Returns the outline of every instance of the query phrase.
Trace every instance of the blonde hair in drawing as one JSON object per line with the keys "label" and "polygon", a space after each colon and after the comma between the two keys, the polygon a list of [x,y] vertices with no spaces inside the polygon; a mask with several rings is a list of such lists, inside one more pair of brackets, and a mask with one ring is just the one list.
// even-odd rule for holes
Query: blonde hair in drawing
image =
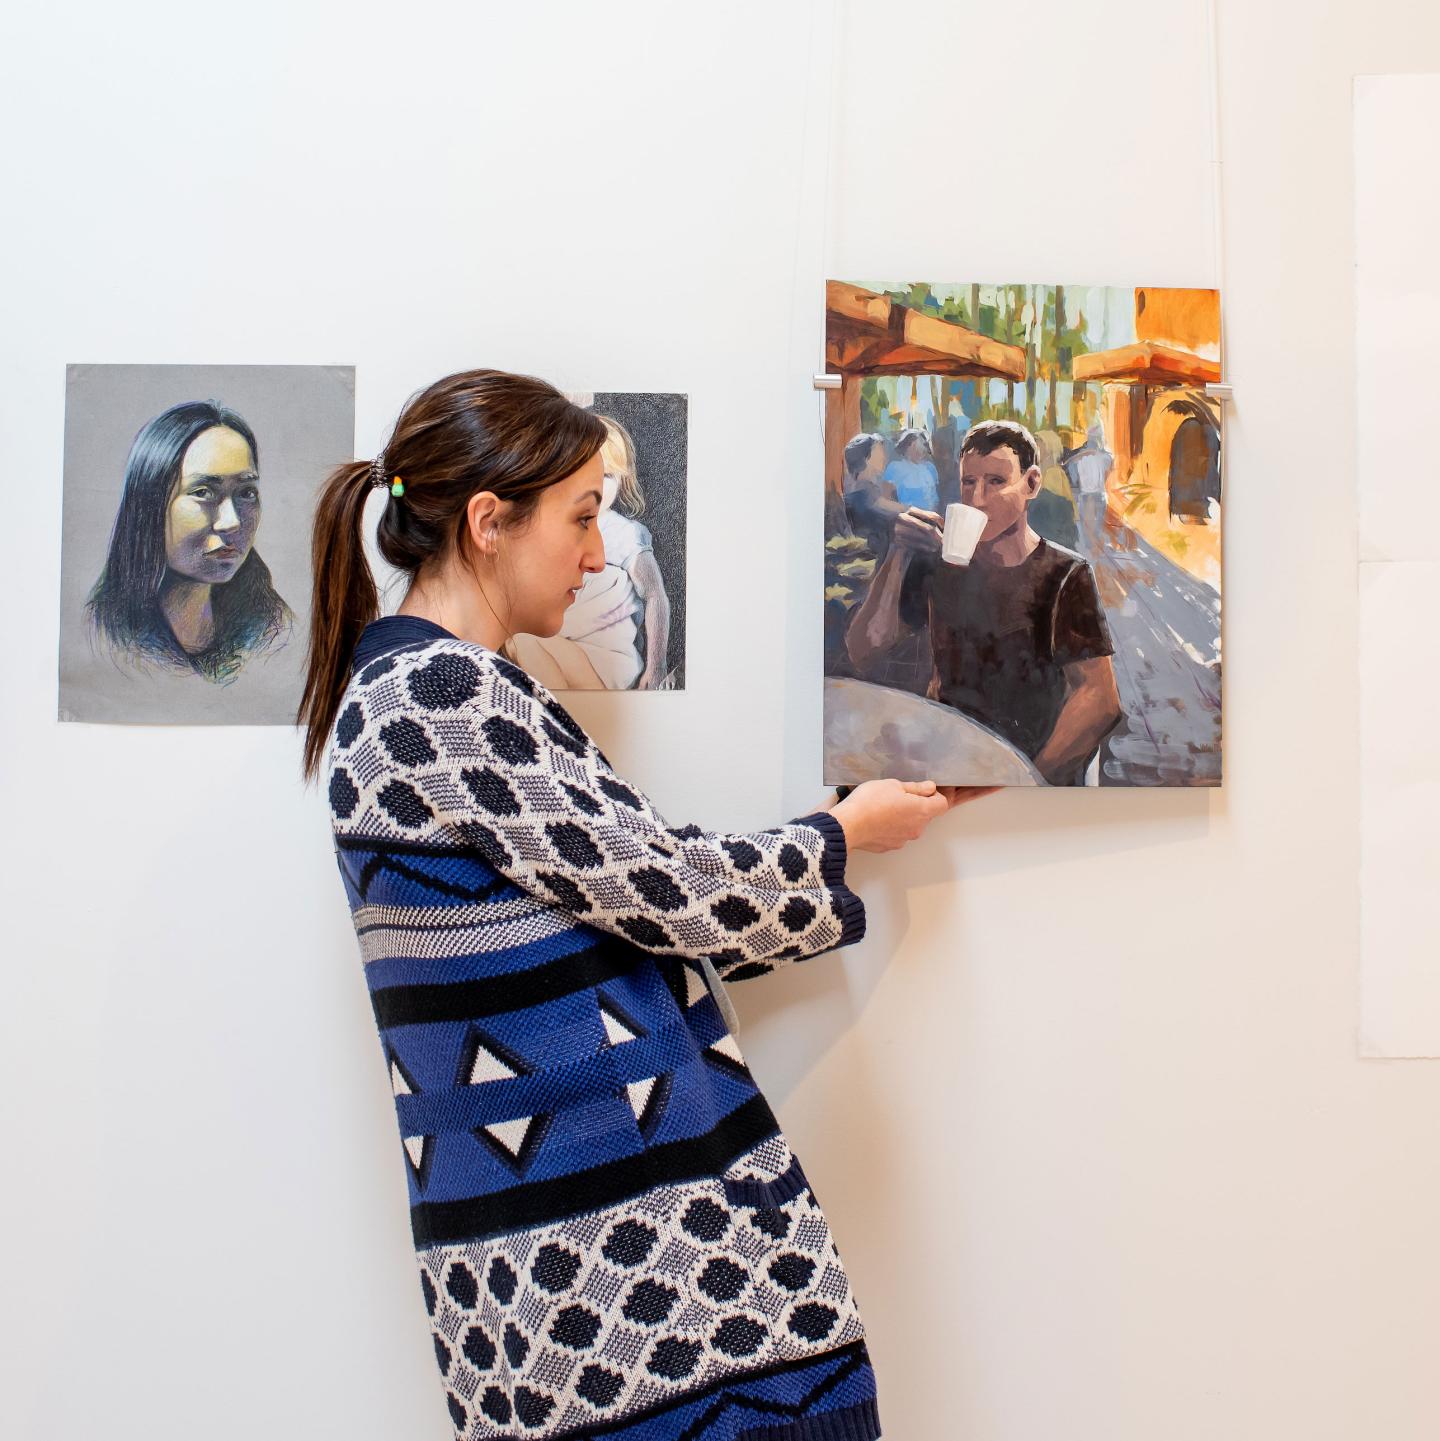
{"label": "blonde hair in drawing", "polygon": [[607,431],[607,438],[600,449],[605,471],[616,478],[618,485],[615,507],[632,516],[640,514],[644,508],[644,499],[638,476],[635,447],[633,439],[626,428],[611,417],[601,416]]}

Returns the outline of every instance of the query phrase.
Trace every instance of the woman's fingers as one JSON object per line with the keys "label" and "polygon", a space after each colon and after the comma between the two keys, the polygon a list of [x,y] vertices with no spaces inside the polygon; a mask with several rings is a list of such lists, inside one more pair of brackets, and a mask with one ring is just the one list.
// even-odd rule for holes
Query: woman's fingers
{"label": "woman's fingers", "polygon": [[1004,788],[999,786],[946,786],[938,788],[942,795],[946,796],[948,804],[951,807],[994,793]]}
{"label": "woman's fingers", "polygon": [[899,783],[907,793],[922,797],[937,795],[944,797],[949,807],[993,793],[1004,788],[999,786],[975,786],[965,785],[939,786],[932,780],[904,781]]}

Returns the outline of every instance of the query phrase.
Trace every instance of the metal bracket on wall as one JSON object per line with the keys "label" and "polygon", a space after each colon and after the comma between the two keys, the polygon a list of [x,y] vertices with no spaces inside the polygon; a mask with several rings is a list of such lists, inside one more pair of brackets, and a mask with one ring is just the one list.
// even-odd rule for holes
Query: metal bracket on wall
{"label": "metal bracket on wall", "polygon": [[842,384],[842,376],[838,374],[815,374],[812,379],[814,389],[819,390],[840,389]]}
{"label": "metal bracket on wall", "polygon": [[1224,403],[1233,401],[1233,387],[1227,383],[1206,383],[1204,387],[1206,394]]}

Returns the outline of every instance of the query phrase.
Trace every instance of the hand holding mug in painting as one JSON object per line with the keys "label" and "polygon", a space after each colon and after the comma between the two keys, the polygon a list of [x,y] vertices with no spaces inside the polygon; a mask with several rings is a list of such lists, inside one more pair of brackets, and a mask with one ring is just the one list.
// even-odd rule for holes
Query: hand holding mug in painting
{"label": "hand holding mug in painting", "polygon": [[948,564],[964,566],[969,564],[988,519],[986,513],[978,508],[958,502],[946,506],[941,549],[942,559]]}
{"label": "hand holding mug in painting", "polygon": [[938,513],[911,506],[897,517],[894,530],[894,542],[899,547],[924,554],[935,554],[941,552],[943,521]]}

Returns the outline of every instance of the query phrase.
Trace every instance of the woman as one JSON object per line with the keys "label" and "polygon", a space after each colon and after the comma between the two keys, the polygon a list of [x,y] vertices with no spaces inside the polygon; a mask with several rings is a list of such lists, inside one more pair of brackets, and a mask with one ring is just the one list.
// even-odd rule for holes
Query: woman
{"label": "woman", "polygon": [[607,563],[601,573],[587,576],[573,604],[567,608],[560,632],[552,637],[516,635],[504,653],[551,689],[656,689],[666,677],[670,605],[648,528],[633,518],[644,506],[633,441],[628,431],[611,417],[602,417],[608,435],[600,451],[605,475],[597,520]]}
{"label": "woman", "polygon": [[254,547],[261,514],[258,450],[253,432],[241,416],[213,400],[179,402],[147,422],[133,439],[105,565],[86,602],[87,619],[93,633],[143,668],[147,662],[229,684],[247,660],[285,642],[294,623],[294,613],[274,589],[269,569]]}
{"label": "woman", "polygon": [[[498,652],[515,632],[553,636],[586,575],[602,571],[603,422],[538,379],[481,370],[450,376],[411,398],[378,460],[339,467],[324,485],[314,527],[314,600],[309,671],[300,710],[307,777],[324,767],[335,840],[398,1112],[421,1285],[457,1438],[607,1434],[615,1437],[865,1441],[879,1435],[874,1378],[855,1301],[817,1199],[725,1022],[718,976],[741,981],[861,938],[864,906],[843,881],[849,850],[894,850],[963,796],[925,783],[869,782],[833,808],[743,836],[669,824],[639,788],[626,782],[552,694]],[[389,482],[377,547],[412,582],[397,614],[381,617],[359,530],[370,486]]]}

